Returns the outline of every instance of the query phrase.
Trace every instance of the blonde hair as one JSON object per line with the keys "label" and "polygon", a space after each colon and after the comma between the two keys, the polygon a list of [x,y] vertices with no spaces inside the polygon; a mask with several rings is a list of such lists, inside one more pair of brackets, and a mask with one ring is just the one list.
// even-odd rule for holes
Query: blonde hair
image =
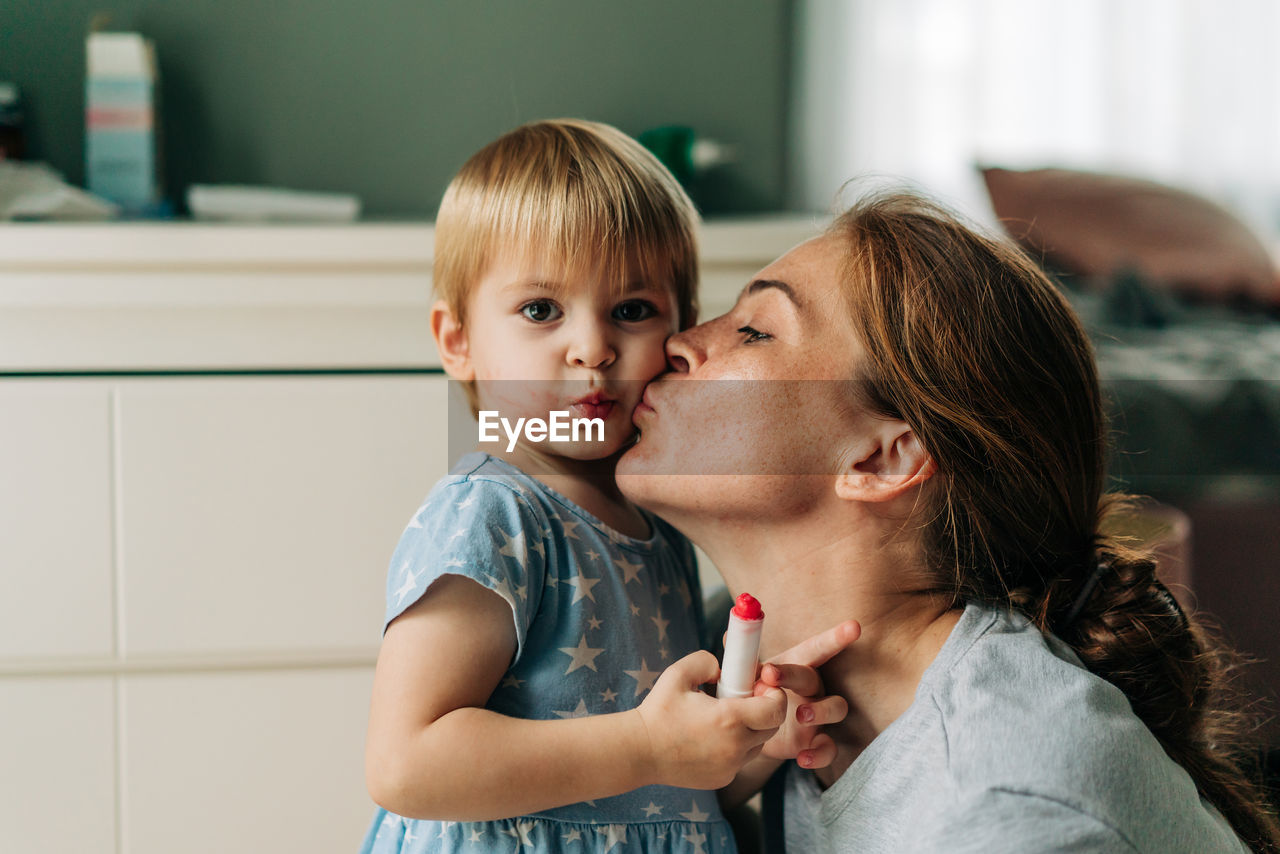
{"label": "blonde hair", "polygon": [[695,323],[697,278],[696,209],[677,181],[655,156],[633,139],[610,125],[575,119],[557,119],[527,123],[487,145],[468,160],[447,187],[435,222],[434,288],[461,325],[466,323],[467,301],[476,283],[503,251],[513,246],[564,269],[568,278],[595,272],[621,294],[627,285],[626,276],[633,264],[646,281],[667,284],[674,293],[679,329]]}

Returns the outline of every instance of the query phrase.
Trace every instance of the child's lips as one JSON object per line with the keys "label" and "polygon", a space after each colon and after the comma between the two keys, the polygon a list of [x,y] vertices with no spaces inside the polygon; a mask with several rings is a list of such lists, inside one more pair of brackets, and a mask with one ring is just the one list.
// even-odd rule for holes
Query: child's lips
{"label": "child's lips", "polygon": [[576,417],[592,419],[596,418],[607,419],[613,410],[615,405],[614,401],[606,400],[599,403],[581,402],[574,402],[570,407]]}
{"label": "child's lips", "polygon": [[615,407],[617,401],[602,391],[595,391],[572,402],[570,408],[576,417],[607,419]]}

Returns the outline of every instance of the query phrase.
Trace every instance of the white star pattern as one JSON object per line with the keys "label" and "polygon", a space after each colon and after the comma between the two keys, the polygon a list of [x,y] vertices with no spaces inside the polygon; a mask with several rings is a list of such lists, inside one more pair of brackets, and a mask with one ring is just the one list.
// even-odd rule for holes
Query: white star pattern
{"label": "white star pattern", "polygon": [[637,681],[635,696],[639,697],[646,691],[652,688],[661,671],[650,671],[647,666],[647,661],[642,659],[641,670],[624,670],[623,672]]}
{"label": "white star pattern", "polygon": [[[399,569],[402,584],[390,584],[402,607],[415,599],[441,570],[468,575],[490,587],[521,613],[534,604],[533,594],[554,589],[554,596],[542,598],[559,609],[555,641],[569,640],[576,627],[580,642],[572,647],[553,648],[544,640],[539,645],[539,660],[523,679],[508,671],[500,683],[508,703],[534,703],[540,717],[575,719],[636,705],[651,690],[672,658],[686,652],[682,605],[692,609],[694,588],[675,555],[659,551],[651,559],[628,550],[632,540],[548,506],[551,517],[544,528],[525,526],[481,489],[442,496],[443,502],[422,504],[408,527],[421,529],[405,535],[429,544],[426,560],[406,560]],[[684,851],[704,853],[713,846],[709,812],[700,808],[695,797],[689,811],[680,814],[676,803],[629,805],[625,815],[587,800],[583,805],[597,809],[593,824],[549,826],[542,822],[514,819],[493,824],[438,822],[440,844],[453,843],[467,850],[526,850],[535,844],[552,845],[557,832],[566,851],[620,854],[655,839]],[[540,689],[523,690],[524,686],[549,684],[558,679],[566,686],[553,697],[536,697]],[[393,839],[411,829],[421,843],[421,822],[399,822]],[[627,684],[616,679],[619,670],[635,682],[634,701],[626,697]],[[488,839],[487,828],[512,839],[512,845]],[[553,650],[567,655],[566,670],[558,672]],[[546,498],[537,488],[527,488],[529,497]],[[573,587],[572,596],[558,592],[559,585]],[[657,668],[648,667],[648,657],[658,654]],[[614,642],[614,633],[627,640],[622,649]],[[632,828],[642,835],[636,843],[630,839]],[[572,680],[566,678],[579,670],[591,670]],[[378,832],[392,827],[389,818]],[[589,709],[587,696],[597,697]],[[717,833],[721,848],[728,843]],[[588,566],[597,576],[586,576]]]}
{"label": "white star pattern", "polygon": [[417,586],[417,576],[410,569],[407,562],[403,568],[405,576],[405,580],[401,587],[395,592],[398,594],[397,607],[401,607],[409,593],[413,592]]}
{"label": "white star pattern", "polygon": [[567,580],[566,583],[571,585],[576,589],[571,604],[575,604],[585,598],[590,599],[593,603],[596,601],[592,592],[592,588],[602,580],[598,578],[589,578],[580,574]]}
{"label": "white star pattern", "polygon": [[628,560],[624,557],[615,561],[615,565],[623,571],[624,585],[633,581],[639,582],[638,576],[640,571],[644,566],[639,563],[634,563]]}
{"label": "white star pattern", "polygon": [[514,537],[510,536],[504,531],[499,528],[498,533],[506,542],[499,550],[500,555],[513,558],[522,566],[527,562],[527,551],[525,541],[525,535],[523,531],[518,531]]}
{"label": "white star pattern", "polygon": [[606,854],[615,846],[621,844],[625,844],[627,840],[627,826],[622,824],[611,824],[606,826],[605,831],[606,836],[605,841],[605,846],[603,850]]}
{"label": "white star pattern", "polygon": [[588,647],[584,633],[577,648],[560,648],[561,652],[568,654],[572,660],[564,675],[567,675],[582,667],[586,667],[594,672],[598,672],[594,661],[605,649]]}
{"label": "white star pattern", "polygon": [[576,708],[571,711],[553,711],[556,715],[563,719],[574,719],[589,716],[590,712],[588,711],[584,700],[580,699]]}
{"label": "white star pattern", "polygon": [[385,830],[389,829],[394,830],[402,820],[400,816],[390,813],[384,815],[384,819],[380,826],[375,838],[380,838]]}
{"label": "white star pattern", "polygon": [[535,823],[531,821],[518,821],[512,829],[503,830],[503,833],[519,840],[522,845],[531,845],[533,844],[529,836],[530,832],[535,828]]}
{"label": "white star pattern", "polygon": [[504,599],[510,603],[514,603],[514,598],[506,577],[501,577],[487,576],[495,591]]}

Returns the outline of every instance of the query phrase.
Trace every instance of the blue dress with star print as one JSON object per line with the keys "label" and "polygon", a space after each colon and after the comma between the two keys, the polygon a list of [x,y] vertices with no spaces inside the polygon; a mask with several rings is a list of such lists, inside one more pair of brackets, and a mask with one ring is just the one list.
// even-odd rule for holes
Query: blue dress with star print
{"label": "blue dress with star print", "polygon": [[[408,525],[393,556],[387,580],[385,626],[422,596],[432,581],[446,574],[463,575],[498,593],[511,607],[518,647],[514,662],[485,706],[492,711],[527,719],[558,719],[627,710],[639,705],[664,667],[702,646],[704,616],[694,554],[690,543],[667,523],[645,512],[652,534],[646,541],[621,535],[552,489],[509,464],[483,453],[467,454],[433,489]],[[365,839],[361,854],[443,854],[447,852],[678,852],[682,854],[731,854],[736,851],[732,832],[719,810],[714,792],[650,785],[625,794],[498,821],[448,822],[408,819],[379,808]]]}

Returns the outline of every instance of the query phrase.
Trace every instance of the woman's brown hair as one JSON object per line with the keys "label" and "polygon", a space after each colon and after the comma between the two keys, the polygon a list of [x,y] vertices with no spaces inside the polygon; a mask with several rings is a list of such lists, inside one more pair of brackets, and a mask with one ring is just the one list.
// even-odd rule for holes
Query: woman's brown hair
{"label": "woman's brown hair", "polygon": [[938,590],[959,602],[974,600],[1021,610],[1040,628],[1070,645],[1088,669],[1117,686],[1172,759],[1190,774],[1203,797],[1216,807],[1255,852],[1280,851],[1280,830],[1259,785],[1248,772],[1250,737],[1256,729],[1231,681],[1239,658],[1184,610],[1156,576],[1154,559],[1103,533],[1109,519],[1132,508],[1132,497],[1106,493],[1108,427],[1091,344],[1068,302],[1028,257],[1007,241],[989,237],[937,204],[911,193],[884,193],[868,198],[839,217],[830,229],[850,246],[843,277],[856,330],[869,353],[859,389],[873,410],[908,423],[939,466],[922,495],[919,522],[926,558]]}

